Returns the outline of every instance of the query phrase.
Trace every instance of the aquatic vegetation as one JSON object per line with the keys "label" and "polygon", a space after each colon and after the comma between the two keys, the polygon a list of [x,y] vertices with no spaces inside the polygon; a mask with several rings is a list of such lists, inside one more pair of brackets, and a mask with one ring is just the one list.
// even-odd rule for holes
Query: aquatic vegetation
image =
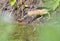
{"label": "aquatic vegetation", "polygon": [[47,8],[49,8],[49,10],[53,10],[52,11],[56,9],[59,5],[60,4],[60,0],[42,0]]}
{"label": "aquatic vegetation", "polygon": [[11,0],[10,3],[11,7],[12,6],[16,3],[16,0]]}
{"label": "aquatic vegetation", "polygon": [[[13,7],[14,9],[13,11],[17,14],[14,16],[14,14],[13,13],[7,12],[6,11],[9,11],[10,9],[9,10],[8,9],[4,11],[4,9],[2,9],[3,12],[0,14],[0,41],[60,41],[60,7],[59,7],[59,2],[60,2],[60,0],[43,0],[43,2],[44,2],[45,6],[47,8],[47,10],[51,10],[51,11],[54,11],[51,13],[51,19],[47,21],[44,21],[45,19],[43,18],[43,19],[40,19],[40,21],[38,23],[42,21],[44,21],[45,22],[38,25],[34,25],[35,23],[32,25],[25,24],[25,25],[19,24],[14,22],[16,22],[16,19],[15,18],[17,18],[17,17],[20,18],[20,14],[23,14],[20,12],[20,8],[22,11],[23,12],[23,10],[24,10],[24,13],[23,13],[25,15],[26,13],[25,10],[28,11],[28,10],[26,10],[27,7],[30,11],[32,8],[30,9],[30,7],[31,5],[25,5],[20,7],[20,5],[15,5],[15,3],[18,4],[16,3],[17,0],[14,0],[10,2],[11,7]],[[13,5],[17,6],[17,7],[13,7]],[[22,1],[20,0],[21,3]],[[36,8],[34,7],[35,9],[34,10],[35,10]],[[23,9],[22,7],[24,7]],[[57,8],[58,6],[59,8]],[[19,11],[19,13],[17,13]],[[23,17],[21,17],[22,19]],[[27,2],[29,3],[28,1]],[[36,1],[34,2],[35,3]],[[43,8],[41,9],[42,10]],[[33,2],[33,0],[32,1]],[[25,3],[26,4],[26,2]],[[49,3],[47,4],[47,3]],[[17,8],[19,8],[17,9]],[[34,4],[35,5],[35,4]],[[22,8],[22,9],[21,8]],[[24,10],[25,9],[25,10]],[[56,9],[57,9],[57,10]],[[33,13],[33,12],[32,12]],[[34,13],[35,14],[35,13]],[[17,15],[17,16],[16,16]],[[21,15],[22,16],[22,15]],[[15,17],[16,16],[16,17]],[[30,19],[30,18],[29,19]],[[43,19],[44,19],[44,20]]]}

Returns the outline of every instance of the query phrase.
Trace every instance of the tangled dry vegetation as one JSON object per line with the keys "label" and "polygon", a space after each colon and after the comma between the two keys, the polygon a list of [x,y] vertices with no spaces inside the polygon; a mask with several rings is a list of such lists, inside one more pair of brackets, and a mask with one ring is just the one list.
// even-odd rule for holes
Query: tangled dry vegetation
{"label": "tangled dry vegetation", "polygon": [[[15,18],[16,20],[19,24],[22,23],[23,25],[24,23],[32,23],[33,21],[35,21],[35,23],[37,22],[35,20],[39,19],[40,20],[39,18],[41,17],[41,13],[44,12],[43,14],[47,12],[47,10],[43,9],[43,10],[39,10],[39,9],[37,9],[38,7],[42,7],[42,8],[44,7],[44,4],[42,3],[42,0],[17,0],[16,3],[12,6],[9,4],[11,0],[2,0],[0,1],[0,9],[1,11],[7,11],[7,12],[10,12],[10,13],[15,15]],[[37,13],[40,13],[40,15],[39,14],[37,15]],[[30,13],[32,13],[30,14]],[[13,1],[13,0],[12,1]],[[34,15],[35,14],[35,15]],[[30,16],[31,15],[31,16]],[[37,16],[36,15],[37,15]]]}

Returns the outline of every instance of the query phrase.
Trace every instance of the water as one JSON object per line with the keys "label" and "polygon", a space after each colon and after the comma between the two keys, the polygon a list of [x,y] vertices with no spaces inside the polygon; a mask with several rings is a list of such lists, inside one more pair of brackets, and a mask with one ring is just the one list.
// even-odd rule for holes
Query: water
{"label": "water", "polygon": [[[34,26],[23,25],[13,24],[14,20],[13,21],[14,17],[10,17],[9,14],[1,16],[0,17],[0,41],[60,41],[60,9],[59,7],[57,11],[52,13],[51,18],[50,20],[46,22],[42,25],[35,26],[33,27]],[[34,27],[38,28],[37,29],[34,33],[33,31]],[[13,18],[13,19],[12,20],[12,18]]]}
{"label": "water", "polygon": [[39,37],[40,37],[38,41],[60,41],[60,9],[59,7],[56,11],[51,14],[51,19],[48,21],[43,25],[38,26],[38,33],[40,34]]}
{"label": "water", "polygon": [[34,27],[33,26],[23,25],[16,24],[13,22],[15,22],[14,18],[16,17],[13,16],[9,14],[11,13],[6,12],[2,12],[4,13],[0,14],[0,41],[28,41],[32,40],[30,41],[36,40],[36,34],[34,33],[37,33],[33,31]]}

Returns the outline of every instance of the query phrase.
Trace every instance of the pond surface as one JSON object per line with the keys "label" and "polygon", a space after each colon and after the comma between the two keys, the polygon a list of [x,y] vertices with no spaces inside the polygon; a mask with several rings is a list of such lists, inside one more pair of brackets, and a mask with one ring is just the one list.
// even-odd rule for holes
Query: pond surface
{"label": "pond surface", "polygon": [[[8,23],[4,23],[1,19],[0,17],[0,41],[60,41],[60,9],[59,7],[56,11],[51,14],[51,19],[43,24],[43,25],[34,26],[22,25],[15,24],[11,23],[10,24]],[[33,32],[34,27],[38,28],[36,30],[36,31]]]}

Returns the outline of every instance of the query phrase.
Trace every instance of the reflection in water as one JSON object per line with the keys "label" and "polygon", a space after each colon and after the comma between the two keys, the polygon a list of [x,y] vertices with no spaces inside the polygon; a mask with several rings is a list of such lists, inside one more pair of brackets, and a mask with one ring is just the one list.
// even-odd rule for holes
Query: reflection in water
{"label": "reflection in water", "polygon": [[17,25],[16,28],[13,33],[12,32],[10,37],[12,40],[16,40],[25,41],[37,41],[37,37],[38,39],[37,34],[36,30],[34,31],[33,32],[34,27],[33,26],[21,25]]}

